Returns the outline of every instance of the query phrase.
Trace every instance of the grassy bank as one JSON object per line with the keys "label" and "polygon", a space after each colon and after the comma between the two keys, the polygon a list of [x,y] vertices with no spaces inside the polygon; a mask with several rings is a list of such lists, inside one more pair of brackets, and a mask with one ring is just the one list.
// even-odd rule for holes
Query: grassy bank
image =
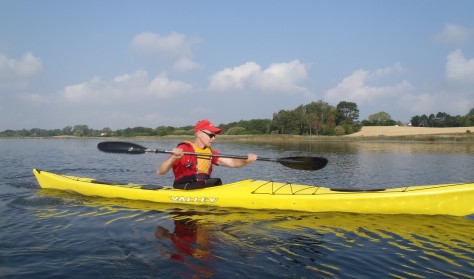
{"label": "grassy bank", "polygon": [[[346,142],[369,141],[393,141],[416,142],[474,142],[474,134],[470,133],[461,133],[459,134],[438,134],[416,135],[378,136],[361,136],[357,137],[337,136],[315,136],[305,135],[306,136],[295,135],[218,135],[218,141],[231,141],[254,142],[288,142],[321,141]],[[140,139],[176,139],[177,141],[186,139],[190,141],[194,137],[172,136],[155,138],[145,137]]]}
{"label": "grassy bank", "polygon": [[[317,141],[344,142],[354,142],[363,141],[367,142],[388,141],[397,142],[433,142],[456,143],[460,143],[464,142],[469,143],[474,143],[474,133],[467,132],[463,133],[429,134],[403,135],[388,135],[366,136],[322,136],[306,135],[302,136],[298,135],[218,135],[218,141],[230,141],[253,142],[294,142]],[[154,136],[145,136],[125,138],[123,137],[82,137],[82,139],[99,139],[105,141],[118,140],[123,141],[146,140],[165,140],[163,139],[180,141],[185,140],[193,140],[194,137],[189,135],[171,135],[162,137]],[[81,139],[81,137],[67,136],[56,136],[50,138],[61,139]],[[40,139],[46,137],[27,137],[27,139]],[[6,139],[14,139],[10,137],[5,138]]]}

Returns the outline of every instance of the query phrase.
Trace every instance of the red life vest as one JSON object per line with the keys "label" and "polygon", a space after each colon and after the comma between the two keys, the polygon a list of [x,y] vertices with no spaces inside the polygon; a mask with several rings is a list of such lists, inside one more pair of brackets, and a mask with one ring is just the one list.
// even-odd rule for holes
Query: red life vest
{"label": "red life vest", "polygon": [[[175,181],[185,177],[192,177],[199,181],[209,179],[212,172],[212,165],[217,163],[218,157],[202,155],[201,156],[191,155],[184,155],[182,158],[174,162],[172,166],[175,177]],[[211,150],[211,148],[206,148],[202,149],[198,147],[194,144],[190,142],[183,142],[179,144],[178,143],[178,147],[183,149],[184,152],[202,153],[209,154],[219,154],[219,152]]]}

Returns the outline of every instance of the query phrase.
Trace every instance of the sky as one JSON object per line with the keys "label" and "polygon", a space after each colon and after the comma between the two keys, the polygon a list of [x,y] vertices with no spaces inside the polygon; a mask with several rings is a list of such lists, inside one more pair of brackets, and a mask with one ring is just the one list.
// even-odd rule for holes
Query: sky
{"label": "sky", "polygon": [[357,103],[362,121],[374,113],[387,112],[394,120],[408,123],[412,116],[442,112],[452,115],[466,115],[474,105],[474,0],[403,0],[391,1],[369,0],[298,0],[184,1],[66,0],[0,0],[0,131],[38,128],[45,129],[61,129],[67,126],[87,125],[92,129],[169,126],[180,127],[194,124],[200,119],[209,119],[216,125],[251,119],[271,119],[274,113],[321,100],[335,107],[341,100]]}

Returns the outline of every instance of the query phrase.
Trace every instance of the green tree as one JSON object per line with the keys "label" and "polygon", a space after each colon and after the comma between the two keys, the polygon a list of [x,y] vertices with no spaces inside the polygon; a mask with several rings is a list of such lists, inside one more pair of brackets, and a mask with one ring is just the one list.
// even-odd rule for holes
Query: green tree
{"label": "green tree", "polygon": [[[304,107],[305,110],[306,120],[308,128],[308,132],[310,135],[314,134],[318,135],[322,133],[326,125],[332,125],[331,121],[333,117],[332,116],[334,111],[334,107],[320,100],[316,102],[312,102],[308,104]],[[333,128],[335,126],[335,122],[334,124]]]}
{"label": "green tree", "polygon": [[356,103],[344,101],[340,101],[336,107],[336,124],[342,124],[346,123],[351,124],[358,124],[359,112],[359,110]]}
{"label": "green tree", "polygon": [[76,129],[78,130],[75,130],[73,135],[76,137],[84,137],[85,135],[84,130],[80,129]]}
{"label": "green tree", "polygon": [[470,126],[474,125],[474,108],[472,108],[465,117],[465,126]]}
{"label": "green tree", "polygon": [[79,137],[84,137],[89,136],[90,129],[89,128],[87,125],[75,125],[73,128],[72,132],[74,136]]}
{"label": "green tree", "polygon": [[250,120],[241,120],[237,122],[233,122],[226,124],[221,124],[220,127],[223,131],[223,133],[227,133],[228,130],[234,127],[241,127],[245,129],[245,134],[265,134],[270,133],[271,121],[272,120],[266,119],[254,119]]}
{"label": "green tree", "polygon": [[301,122],[297,112],[295,111],[280,110],[279,112],[274,114],[273,116],[272,125],[272,130],[276,130],[280,134],[299,134],[300,129],[301,125]]}
{"label": "green tree", "polygon": [[234,126],[236,127],[229,128],[226,132],[227,135],[242,135],[246,134],[246,129],[242,127]]}
{"label": "green tree", "polygon": [[420,118],[420,126],[425,127],[427,127],[429,124],[429,119],[427,115],[425,114],[423,114]]}
{"label": "green tree", "polygon": [[379,113],[372,114],[368,116],[368,125],[373,126],[392,126],[396,124],[396,122],[391,118],[390,114],[389,114],[385,112],[377,112]]}
{"label": "green tree", "polygon": [[335,134],[339,136],[346,134],[344,127],[340,126],[336,126],[334,129]]}
{"label": "green tree", "polygon": [[161,127],[157,127],[155,130],[156,135],[160,136],[164,136],[173,134],[175,128],[170,126],[159,126]]}
{"label": "green tree", "polygon": [[110,127],[106,127],[102,129],[100,135],[101,136],[111,136],[113,133],[112,129],[108,128]]}
{"label": "green tree", "polygon": [[410,123],[411,125],[416,127],[420,126],[421,121],[421,117],[417,115],[415,116],[413,116],[410,121]]}
{"label": "green tree", "polygon": [[73,128],[71,126],[67,126],[63,128],[63,131],[64,135],[72,135],[73,133]]}

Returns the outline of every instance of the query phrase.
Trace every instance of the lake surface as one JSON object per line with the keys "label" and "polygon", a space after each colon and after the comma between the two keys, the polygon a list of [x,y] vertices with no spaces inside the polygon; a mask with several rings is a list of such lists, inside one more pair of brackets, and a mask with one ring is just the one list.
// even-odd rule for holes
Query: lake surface
{"label": "lake surface", "polygon": [[[0,278],[290,278],[474,278],[474,216],[465,217],[402,215],[366,215],[335,213],[320,214],[282,211],[264,211],[182,206],[177,208],[170,205],[87,197],[60,191],[40,189],[32,173],[33,167],[59,173],[118,181],[168,185],[174,180],[171,174],[158,178],[154,169],[169,155],[161,154],[125,155],[101,153],[96,147],[99,140],[19,139],[0,139]],[[262,157],[313,156],[325,157],[330,161],[325,168],[317,171],[300,171],[287,168],[277,163],[260,161],[240,169],[215,168],[214,175],[227,182],[249,178],[347,188],[389,188],[402,186],[474,181],[474,144],[395,143],[365,142],[316,142],[263,144],[216,141],[214,148],[225,154],[245,155],[251,151]],[[161,140],[157,141],[133,141],[151,148],[173,149],[177,141]],[[171,239],[166,236],[166,231],[179,233],[182,237]]]}

